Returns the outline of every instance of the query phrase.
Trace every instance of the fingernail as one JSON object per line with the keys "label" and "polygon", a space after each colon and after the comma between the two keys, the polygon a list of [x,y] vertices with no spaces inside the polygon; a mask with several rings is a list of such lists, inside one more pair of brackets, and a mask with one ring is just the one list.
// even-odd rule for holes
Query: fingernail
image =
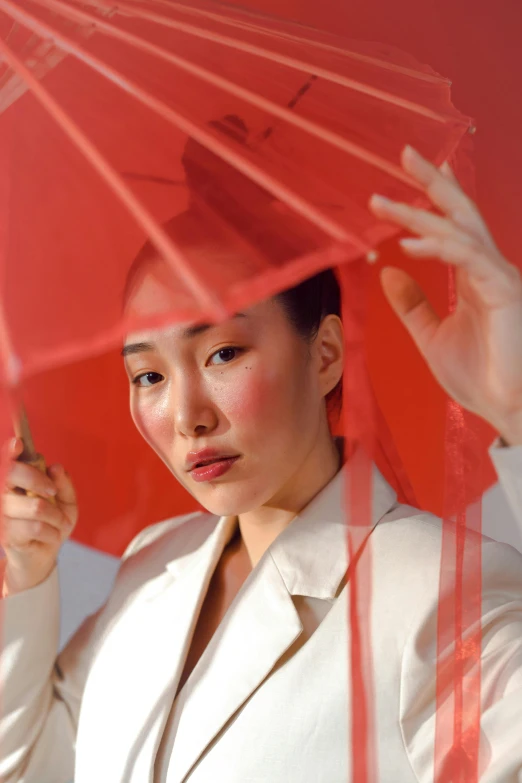
{"label": "fingernail", "polygon": [[375,204],[384,206],[389,205],[393,202],[392,201],[386,197],[380,194],[373,194],[372,197],[372,202]]}
{"label": "fingernail", "polygon": [[57,493],[57,491],[55,487],[49,487],[44,489],[44,493],[47,495],[51,496],[55,496]]}
{"label": "fingernail", "polygon": [[426,160],[420,152],[416,149],[410,145],[408,144],[407,146],[406,144],[404,150],[408,152],[409,155],[413,157],[419,161],[426,161]]}

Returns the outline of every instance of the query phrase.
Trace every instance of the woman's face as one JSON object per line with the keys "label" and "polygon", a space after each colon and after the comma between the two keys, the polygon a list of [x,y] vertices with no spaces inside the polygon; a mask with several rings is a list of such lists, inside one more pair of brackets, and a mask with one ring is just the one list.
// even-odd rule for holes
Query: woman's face
{"label": "woman's face", "polygon": [[[314,352],[292,326],[278,300],[270,299],[254,306],[221,324],[210,326],[173,325],[160,330],[142,331],[127,335],[124,348],[125,364],[130,383],[130,404],[132,417],[140,433],[166,464],[180,482],[206,509],[218,515],[246,513],[263,505],[284,503],[285,496],[313,448],[319,432],[325,423],[324,382]],[[139,311],[141,303],[160,295],[158,279],[151,272],[145,276],[132,296],[132,310]]]}

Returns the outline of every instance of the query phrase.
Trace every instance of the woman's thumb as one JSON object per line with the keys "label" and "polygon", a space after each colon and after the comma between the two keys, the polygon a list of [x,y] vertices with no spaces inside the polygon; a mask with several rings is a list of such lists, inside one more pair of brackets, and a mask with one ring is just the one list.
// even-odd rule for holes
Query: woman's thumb
{"label": "woman's thumb", "polygon": [[393,267],[384,267],[381,272],[381,282],[384,294],[390,305],[406,328],[421,352],[425,355],[428,348],[429,342],[440,323],[440,319],[432,307],[418,283],[403,270]]}

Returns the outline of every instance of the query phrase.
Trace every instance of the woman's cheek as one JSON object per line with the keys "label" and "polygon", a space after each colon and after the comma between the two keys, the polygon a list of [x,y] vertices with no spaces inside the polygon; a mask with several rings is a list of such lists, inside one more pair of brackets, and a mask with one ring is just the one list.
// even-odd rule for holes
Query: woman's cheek
{"label": "woman's cheek", "polygon": [[137,399],[131,401],[131,415],[136,427],[141,435],[150,446],[161,456],[167,456],[169,449],[169,445],[172,440],[172,423],[169,419],[168,407],[165,405],[154,405],[149,402]]}
{"label": "woman's cheek", "polygon": [[263,371],[247,364],[242,371],[224,391],[220,407],[227,417],[234,422],[248,424],[258,420],[266,423],[277,411],[277,404],[279,399],[276,373]]}

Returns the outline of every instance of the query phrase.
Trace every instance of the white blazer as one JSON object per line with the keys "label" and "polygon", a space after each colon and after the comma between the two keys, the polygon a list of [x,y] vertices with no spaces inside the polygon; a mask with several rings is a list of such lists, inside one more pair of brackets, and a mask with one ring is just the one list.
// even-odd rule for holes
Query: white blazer
{"label": "white blazer", "polygon": [[[59,631],[59,588],[56,570],[39,586],[3,600],[3,645],[1,654],[0,779],[3,783],[196,783],[345,783],[350,780],[350,719],[348,595],[345,515],[342,510],[343,470],[278,537],[248,577],[174,704],[174,698],[191,635],[212,573],[237,521],[201,513],[172,519],[147,528],[129,545],[110,598],[102,609],[85,622],[57,659]],[[436,627],[442,526],[436,517],[397,503],[394,492],[375,469],[371,544],[373,596],[371,614],[377,760],[376,780],[385,783],[427,783],[433,781]],[[509,546],[483,539],[483,648],[482,781],[490,783],[522,782],[522,556]],[[522,522],[522,447],[499,449],[495,443],[490,452],[518,519]]]}

